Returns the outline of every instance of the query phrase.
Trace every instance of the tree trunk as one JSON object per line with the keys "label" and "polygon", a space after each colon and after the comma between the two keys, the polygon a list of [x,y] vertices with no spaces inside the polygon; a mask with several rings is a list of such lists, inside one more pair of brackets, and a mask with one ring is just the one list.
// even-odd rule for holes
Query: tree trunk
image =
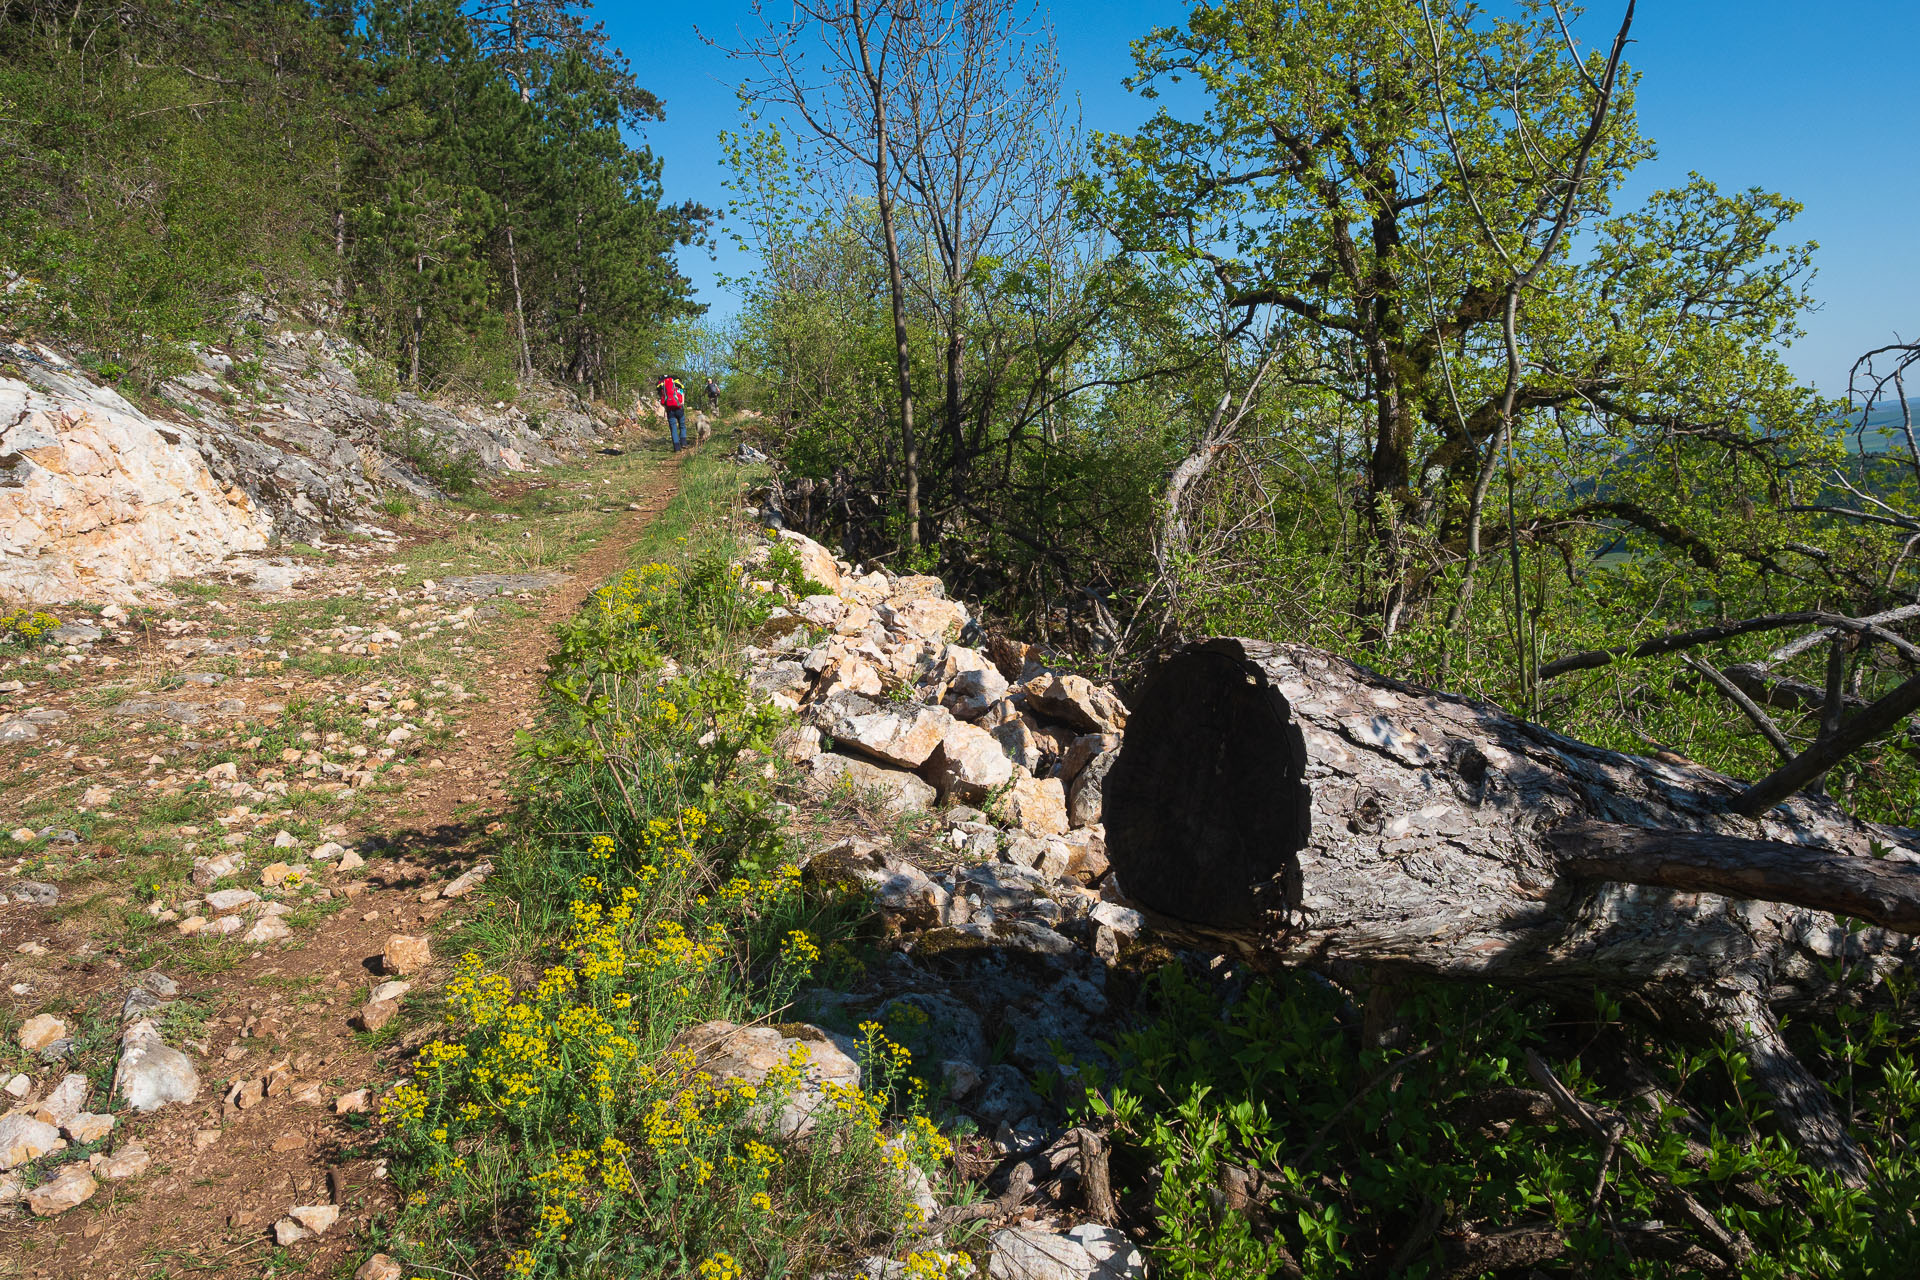
{"label": "tree trunk", "polygon": [[530,346],[524,312],[521,284],[510,208],[507,208],[504,226],[509,258],[511,283],[513,289],[515,313],[521,348],[521,376],[524,381],[531,381],[533,374],[530,352]]}
{"label": "tree trunk", "polygon": [[882,231],[888,273],[892,321],[894,330],[896,375],[901,407],[906,547],[917,550],[920,542],[920,504],[918,452],[914,421],[914,400],[911,382],[911,352],[904,310],[906,290],[897,237],[891,176],[892,172],[886,87],[869,47],[865,26],[858,20],[854,25],[864,75],[871,93],[874,126],[876,203]]}
{"label": "tree trunk", "polygon": [[[1684,761],[1660,762],[1585,745],[1477,702],[1410,686],[1312,648],[1223,638],[1187,648],[1160,666],[1140,689],[1120,754],[1105,785],[1108,852],[1121,887],[1169,932],[1243,950],[1268,963],[1313,965],[1352,978],[1394,971],[1585,993],[1600,985],[1703,1035],[1738,1034],[1785,1127],[1808,1152],[1852,1180],[1864,1165],[1822,1090],[1781,1040],[1771,1006],[1847,998],[1831,976],[1838,960],[1879,973],[1912,959],[1920,906],[1920,832],[1861,823],[1827,802],[1798,796],[1754,819],[1729,810],[1744,784]],[[1851,930],[1835,911],[1888,926]]]}
{"label": "tree trunk", "polygon": [[[421,355],[424,327],[424,304],[417,298],[413,311],[410,345],[410,362],[408,382],[410,386],[417,388],[419,383]],[[416,271],[417,289],[424,272],[424,255],[419,255],[416,259]]]}

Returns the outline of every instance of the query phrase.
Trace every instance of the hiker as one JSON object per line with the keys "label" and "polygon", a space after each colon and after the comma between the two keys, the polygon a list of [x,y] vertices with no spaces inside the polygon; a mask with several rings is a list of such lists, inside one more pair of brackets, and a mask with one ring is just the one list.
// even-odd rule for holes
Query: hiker
{"label": "hiker", "polygon": [[686,446],[684,406],[685,402],[684,388],[671,374],[663,374],[656,388],[658,400],[665,412],[669,424],[673,451],[678,452]]}
{"label": "hiker", "polygon": [[717,410],[720,393],[720,389],[713,376],[709,375],[707,379],[705,388],[708,412],[710,416],[717,414]]}

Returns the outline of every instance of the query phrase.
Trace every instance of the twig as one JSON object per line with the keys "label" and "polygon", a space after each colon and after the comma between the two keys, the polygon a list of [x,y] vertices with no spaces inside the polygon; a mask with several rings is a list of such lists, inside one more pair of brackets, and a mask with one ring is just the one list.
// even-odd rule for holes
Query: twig
{"label": "twig", "polygon": [[1682,653],[1681,660],[1708,681],[1748,717],[1783,760],[1790,760],[1794,753],[1790,742],[1772,719],[1725,675],[1716,667],[1688,653]]}

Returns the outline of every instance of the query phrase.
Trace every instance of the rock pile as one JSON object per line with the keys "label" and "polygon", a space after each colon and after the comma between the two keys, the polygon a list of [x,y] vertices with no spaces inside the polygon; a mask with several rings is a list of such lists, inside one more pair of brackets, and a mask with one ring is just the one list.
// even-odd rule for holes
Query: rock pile
{"label": "rock pile", "polygon": [[[870,894],[896,947],[886,966],[854,993],[806,992],[797,1003],[817,1016],[852,1001],[929,1066],[952,1108],[969,1114],[1003,1154],[1036,1151],[1059,1137],[1066,1119],[1035,1085],[1041,1078],[1058,1082],[1105,1060],[1095,1036],[1108,1012],[1107,973],[1145,925],[1111,883],[1101,822],[1103,785],[1126,728],[1128,710],[1114,689],[1053,665],[1033,646],[985,638],[964,604],[949,599],[939,580],[852,567],[798,533],[781,532],[807,578],[831,591],[802,597],[764,578],[755,585],[780,601],[746,653],[752,685],[797,718],[778,746],[817,803],[837,800],[889,822],[924,810],[915,838],[882,842],[877,824],[812,853],[802,873],[813,886]],[[987,1275],[1105,1280],[1144,1275],[1144,1263],[1125,1237],[1107,1227],[1030,1225],[994,1233]],[[749,556],[749,579],[767,561],[776,543],[768,542]],[[868,1273],[890,1274],[881,1260],[873,1259]]]}

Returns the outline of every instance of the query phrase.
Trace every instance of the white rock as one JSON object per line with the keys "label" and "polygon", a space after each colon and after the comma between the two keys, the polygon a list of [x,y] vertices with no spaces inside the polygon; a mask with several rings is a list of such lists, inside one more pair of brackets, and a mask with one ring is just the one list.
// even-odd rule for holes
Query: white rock
{"label": "white rock", "polygon": [[282,940],[292,936],[292,929],[276,916],[264,915],[252,925],[242,937],[242,941],[249,944],[261,944]]}
{"label": "white rock", "polygon": [[951,725],[926,765],[926,775],[945,796],[971,801],[984,800],[993,791],[1010,783],[1015,775],[1014,764],[993,735],[970,724],[962,722]]}
{"label": "white rock", "polygon": [[1089,1223],[1060,1234],[1037,1228],[1008,1228],[993,1232],[989,1239],[991,1257],[988,1270],[989,1280],[1143,1280],[1147,1273],[1143,1257],[1119,1231]]}
{"label": "white rock", "polygon": [[29,1209],[37,1216],[56,1216],[69,1210],[90,1199],[98,1190],[98,1183],[84,1164],[75,1163],[65,1166],[54,1180],[28,1190],[26,1199]]}
{"label": "white rock", "polygon": [[35,1109],[44,1120],[58,1127],[64,1127],[84,1110],[90,1090],[90,1083],[87,1076],[77,1073],[70,1073],[63,1077]]}
{"label": "white rock", "polygon": [[9,1170],[66,1147],[55,1126],[21,1112],[12,1112],[0,1118],[0,1171]]}
{"label": "white rock", "polygon": [[19,1046],[28,1053],[36,1053],[68,1035],[66,1024],[52,1015],[40,1014],[26,1020],[21,1026],[15,1038]]}
{"label": "white rock", "polygon": [[129,1025],[123,1036],[123,1051],[116,1071],[115,1090],[135,1110],[148,1113],[168,1103],[190,1101],[199,1093],[200,1081],[192,1062],[185,1054],[164,1044],[156,1023],[147,1018]]}
{"label": "white rock", "polygon": [[329,1205],[309,1205],[290,1208],[287,1215],[308,1231],[317,1236],[324,1235],[338,1220],[340,1211],[337,1206]]}
{"label": "white rock", "polygon": [[838,693],[812,707],[813,723],[837,745],[898,767],[913,769],[925,763],[955,722],[946,709],[911,703],[877,703],[855,695]]}

